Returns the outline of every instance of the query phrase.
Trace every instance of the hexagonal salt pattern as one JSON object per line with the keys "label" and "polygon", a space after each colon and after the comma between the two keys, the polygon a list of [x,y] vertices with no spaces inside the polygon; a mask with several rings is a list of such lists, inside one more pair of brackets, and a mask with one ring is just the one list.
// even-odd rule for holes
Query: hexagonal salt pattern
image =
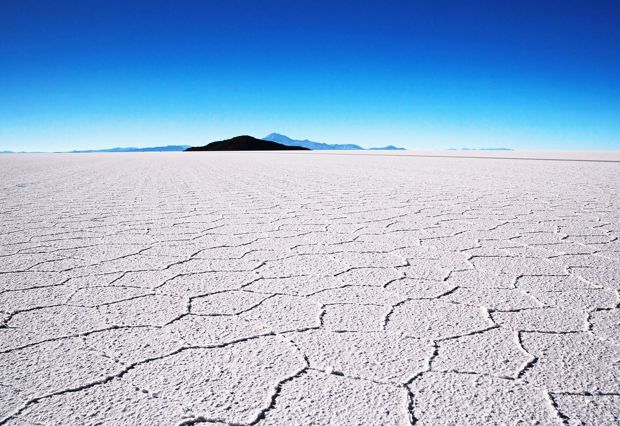
{"label": "hexagonal salt pattern", "polygon": [[296,153],[179,153],[0,156],[0,424],[24,425],[167,424],[270,425],[340,424],[404,425],[539,424],[604,425],[620,423],[620,279],[620,165],[612,163]]}

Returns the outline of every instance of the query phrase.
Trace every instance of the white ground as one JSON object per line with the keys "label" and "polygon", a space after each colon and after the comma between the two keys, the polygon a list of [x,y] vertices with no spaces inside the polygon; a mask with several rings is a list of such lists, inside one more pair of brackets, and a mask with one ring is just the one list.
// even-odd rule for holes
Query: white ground
{"label": "white ground", "polygon": [[175,424],[205,422],[220,424],[518,424],[619,424],[620,418],[620,163],[443,158],[299,153],[146,153],[141,154],[1,155],[0,161],[0,424]]}

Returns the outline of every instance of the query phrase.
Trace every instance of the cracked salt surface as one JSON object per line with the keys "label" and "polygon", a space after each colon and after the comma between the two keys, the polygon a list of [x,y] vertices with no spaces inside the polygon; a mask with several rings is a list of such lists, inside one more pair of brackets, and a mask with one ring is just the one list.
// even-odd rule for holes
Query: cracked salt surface
{"label": "cracked salt surface", "polygon": [[259,153],[156,153],[148,154],[32,155],[0,156],[0,424],[292,424],[620,424],[620,167],[618,163],[411,157],[404,156]]}

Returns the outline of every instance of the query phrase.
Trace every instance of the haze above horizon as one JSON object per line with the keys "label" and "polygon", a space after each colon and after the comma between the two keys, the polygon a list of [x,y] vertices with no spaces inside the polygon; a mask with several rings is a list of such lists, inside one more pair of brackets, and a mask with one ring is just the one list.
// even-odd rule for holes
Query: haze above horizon
{"label": "haze above horizon", "polygon": [[620,150],[620,3],[616,1],[533,1],[513,2],[477,1],[462,3],[447,1],[249,1],[95,1],[5,0],[0,6],[0,151],[56,151],[127,146],[200,145],[242,134],[261,136],[277,131],[294,138],[334,144],[356,144],[368,147],[396,145],[412,149],[446,149],[456,147],[507,147],[522,150]]}

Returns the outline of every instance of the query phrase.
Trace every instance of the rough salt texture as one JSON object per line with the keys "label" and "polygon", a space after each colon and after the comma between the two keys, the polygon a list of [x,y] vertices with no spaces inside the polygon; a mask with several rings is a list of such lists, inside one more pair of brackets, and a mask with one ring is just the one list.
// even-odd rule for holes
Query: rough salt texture
{"label": "rough salt texture", "polygon": [[0,156],[0,424],[242,424],[468,424],[618,424],[620,420],[620,165],[616,163],[295,153],[154,153],[148,154],[24,155]]}

